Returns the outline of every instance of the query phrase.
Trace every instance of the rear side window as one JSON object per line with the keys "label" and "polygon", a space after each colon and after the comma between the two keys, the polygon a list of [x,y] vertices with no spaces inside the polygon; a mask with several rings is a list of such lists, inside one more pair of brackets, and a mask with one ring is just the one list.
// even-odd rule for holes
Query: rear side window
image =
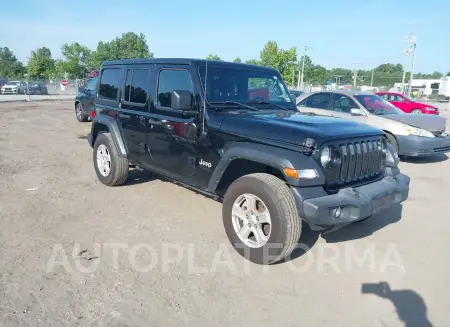
{"label": "rear side window", "polygon": [[171,107],[171,94],[173,90],[180,90],[189,91],[193,94],[193,86],[190,74],[187,70],[177,70],[165,69],[160,71],[159,75],[158,86],[158,98],[157,102],[159,106],[166,107]]}
{"label": "rear side window", "polygon": [[322,109],[328,109],[328,105],[330,98],[331,95],[326,93],[318,93],[312,95],[306,99],[306,106],[308,107]]}
{"label": "rear side window", "polygon": [[116,100],[117,98],[118,91],[120,87],[122,75],[120,69],[104,69],[101,77],[99,89],[98,93],[101,97],[112,100]]}
{"label": "rear side window", "polygon": [[124,100],[129,102],[141,104],[145,104],[147,101],[148,90],[149,84],[149,78],[150,74],[148,69],[133,69],[127,71],[127,75],[125,89],[125,95]]}

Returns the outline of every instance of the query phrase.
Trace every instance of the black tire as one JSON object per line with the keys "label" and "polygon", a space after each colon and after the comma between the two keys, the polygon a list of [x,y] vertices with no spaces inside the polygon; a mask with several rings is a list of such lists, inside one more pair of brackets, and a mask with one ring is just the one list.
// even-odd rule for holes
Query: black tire
{"label": "black tire", "polygon": [[387,138],[389,143],[391,143],[393,146],[395,151],[398,153],[398,144],[396,139],[395,136],[389,133],[386,133]]}
{"label": "black tire", "polygon": [[[115,145],[110,133],[101,133],[96,139],[93,149],[93,162],[98,179],[104,184],[108,186],[115,186],[122,185],[126,180],[128,176],[128,172],[129,168],[128,159],[119,156]],[[110,170],[107,176],[102,175],[98,166],[97,159],[97,151],[100,145],[105,146],[110,156]]]}
{"label": "black tire", "polygon": [[84,113],[83,110],[84,110],[82,105],[79,101],[75,106],[75,111],[76,117],[79,122],[87,122],[89,117],[89,116]]}
{"label": "black tire", "polygon": [[[301,235],[301,227],[302,223],[298,214],[294,198],[290,190],[287,186],[284,181],[272,175],[261,173],[256,173],[241,177],[232,183],[228,189],[224,197],[222,210],[224,227],[228,238],[232,245],[240,255],[254,263],[259,264],[272,264],[282,260],[289,256],[298,243]],[[270,235],[266,244],[258,248],[252,248],[244,244],[236,233],[232,221],[232,208],[236,199],[246,193],[253,194],[263,201],[269,211],[271,218],[271,228]]]}
{"label": "black tire", "polygon": [[415,108],[417,109],[413,109],[411,112],[411,114],[423,114],[422,110]]}

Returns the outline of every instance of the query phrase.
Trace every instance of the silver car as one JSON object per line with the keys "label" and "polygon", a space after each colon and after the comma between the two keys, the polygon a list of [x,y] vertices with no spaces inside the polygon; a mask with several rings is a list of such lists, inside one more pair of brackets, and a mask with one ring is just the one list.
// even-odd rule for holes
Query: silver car
{"label": "silver car", "polygon": [[390,142],[401,156],[417,157],[450,152],[450,138],[446,132],[446,118],[434,115],[416,115],[406,114],[376,94],[356,91],[319,91],[321,92],[306,93],[297,98],[297,107],[299,111],[353,120],[384,130]]}

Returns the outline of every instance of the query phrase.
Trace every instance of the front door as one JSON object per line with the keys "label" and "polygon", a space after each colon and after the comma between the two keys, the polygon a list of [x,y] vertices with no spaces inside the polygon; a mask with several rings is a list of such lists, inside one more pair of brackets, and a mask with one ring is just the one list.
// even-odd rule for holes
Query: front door
{"label": "front door", "polygon": [[198,115],[185,116],[181,111],[172,108],[171,95],[174,90],[184,91],[188,91],[192,93],[192,105],[191,112],[199,111],[199,104],[196,102],[198,90],[194,90],[191,74],[191,66],[175,65],[177,66],[165,65],[157,65],[155,73],[156,80],[154,93],[155,95],[149,119],[147,120],[148,126],[147,142],[149,147],[149,163],[153,169],[173,178],[196,185],[196,178],[199,159],[198,138]]}

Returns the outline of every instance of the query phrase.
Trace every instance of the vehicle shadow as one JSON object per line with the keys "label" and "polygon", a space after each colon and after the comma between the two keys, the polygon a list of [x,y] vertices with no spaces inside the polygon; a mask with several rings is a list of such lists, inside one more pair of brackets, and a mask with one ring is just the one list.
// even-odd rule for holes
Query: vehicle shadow
{"label": "vehicle shadow", "polygon": [[316,243],[321,233],[311,230],[307,223],[303,222],[302,227],[302,231],[300,240],[293,252],[289,256],[282,260],[274,264],[275,265],[281,264],[286,262],[291,261],[302,256],[308,252]]}
{"label": "vehicle shadow", "polygon": [[433,327],[427,316],[427,308],[424,300],[419,294],[412,290],[404,289],[406,290],[392,290],[387,282],[381,282],[377,283],[363,283],[361,287],[361,294],[371,294],[376,295],[382,298],[390,300],[395,307],[399,319],[403,322],[405,327]]}
{"label": "vehicle shadow", "polygon": [[322,233],[322,238],[328,243],[336,243],[350,240],[361,239],[371,235],[377,231],[391,224],[398,222],[401,218],[402,206],[401,204],[397,204],[390,208],[371,217],[366,220],[359,222],[354,223],[350,225],[329,233]]}
{"label": "vehicle shadow", "polygon": [[449,157],[445,154],[436,154],[436,155],[428,157],[401,157],[401,161],[407,163],[417,164],[436,163],[446,161]]}
{"label": "vehicle shadow", "polygon": [[126,182],[122,185],[124,186],[128,186],[140,184],[152,181],[158,179],[164,180],[163,179],[153,174],[149,171],[135,168],[129,170],[129,173]]}

